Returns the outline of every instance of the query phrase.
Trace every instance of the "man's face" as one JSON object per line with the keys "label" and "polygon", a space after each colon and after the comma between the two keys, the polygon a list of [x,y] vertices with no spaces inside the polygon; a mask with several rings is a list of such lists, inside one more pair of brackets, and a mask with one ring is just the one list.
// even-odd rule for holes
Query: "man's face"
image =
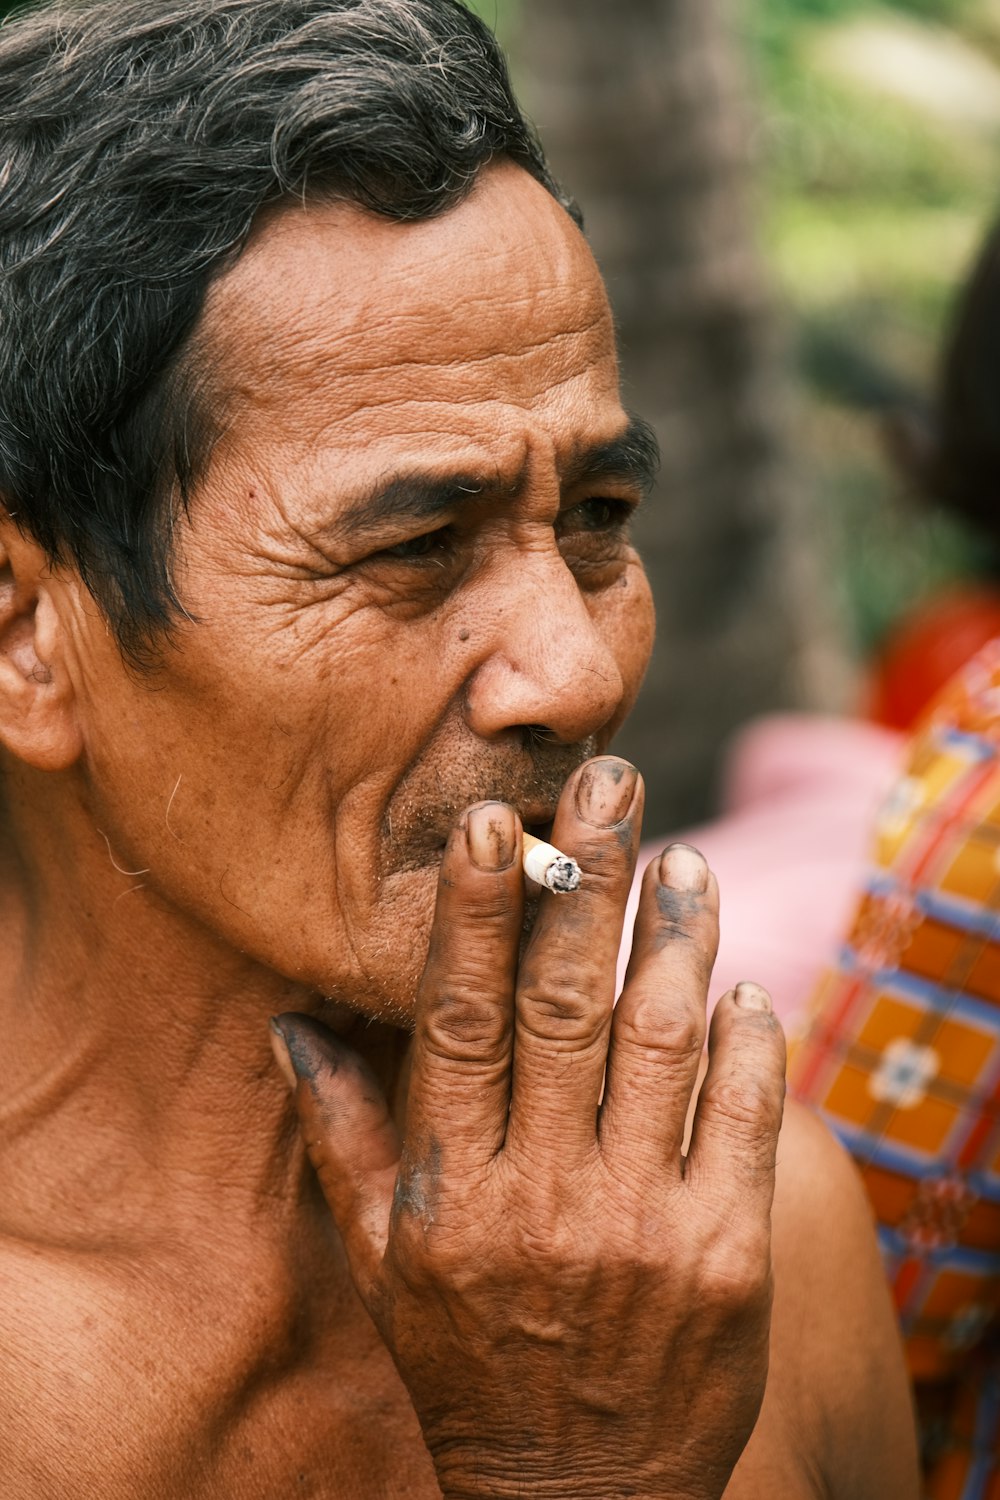
{"label": "man's face", "polygon": [[431,222],[397,225],[344,205],[291,206],[274,214],[209,297],[201,331],[232,395],[230,420],[190,514],[176,531],[178,592],[189,614],[155,674],[138,680],[124,669],[96,619],[80,654],[87,772],[96,821],[158,897],[272,968],[376,1015],[406,1014],[426,950],[441,849],[463,807],[488,796],[513,802],[529,826],[547,823],[569,770],[606,744],[635,698],[651,647],[652,611],[645,576],[625,533],[644,478],[626,442],[609,308],[592,255],[563,210],[524,172],[506,163],[485,171],[468,201]]}

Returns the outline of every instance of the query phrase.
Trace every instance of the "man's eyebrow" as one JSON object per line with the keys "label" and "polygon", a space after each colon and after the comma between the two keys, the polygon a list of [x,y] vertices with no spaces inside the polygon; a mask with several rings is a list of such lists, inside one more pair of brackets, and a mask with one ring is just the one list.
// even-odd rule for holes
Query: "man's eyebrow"
{"label": "man's eyebrow", "polygon": [[[525,480],[522,474],[511,484],[477,475],[461,473],[440,477],[410,473],[395,476],[349,506],[330,529],[343,534],[378,530],[394,523],[432,521],[471,500],[487,498],[490,494],[516,494]],[[644,420],[631,414],[627,427],[620,435],[576,452],[560,477],[564,488],[587,481],[613,478],[635,483],[645,496],[653,485],[659,465],[659,447],[653,431]]]}
{"label": "man's eyebrow", "polygon": [[374,530],[399,520],[416,521],[431,520],[454,509],[456,505],[483,496],[489,486],[472,475],[450,475],[444,478],[414,474],[396,476],[351,505],[337,518],[335,525],[338,531],[347,532]]}
{"label": "man's eyebrow", "polygon": [[645,420],[630,412],[627,428],[619,436],[576,453],[562,475],[563,486],[567,487],[603,478],[624,480],[636,484],[644,496],[648,495],[655,482],[660,463],[659,445],[653,430]]}

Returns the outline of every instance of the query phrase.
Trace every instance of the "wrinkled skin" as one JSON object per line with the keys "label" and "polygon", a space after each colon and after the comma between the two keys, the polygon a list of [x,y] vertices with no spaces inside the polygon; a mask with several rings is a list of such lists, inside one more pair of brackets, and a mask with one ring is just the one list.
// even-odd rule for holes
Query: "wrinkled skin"
{"label": "wrinkled skin", "polygon": [[[565,777],[589,752],[605,746],[635,698],[651,648],[653,620],[647,580],[627,536],[627,516],[642,490],[627,474],[559,484],[583,451],[619,437],[625,428],[606,296],[587,246],[544,191],[510,168],[484,182],[477,205],[405,230],[347,207],[294,209],[270,221],[211,297],[204,322],[226,409],[211,473],[190,528],[180,531],[178,590],[197,627],[183,625],[154,682],[130,680],[96,621],[79,660],[90,791],[96,816],[125,869],[152,867],[157,890],[263,964],[370,1012],[410,1014],[427,940],[441,850],[462,809],[483,797],[502,796],[535,823],[551,819]],[[348,519],[374,490],[409,476],[451,483],[454,501],[443,513]],[[477,257],[467,255],[467,214],[489,220],[489,247]],[[552,745],[525,745],[526,725],[544,726]]]}
{"label": "wrinkled skin", "polygon": [[751,1432],[765,1391],[770,1303],[769,1217],[783,1086],[783,1040],[762,991],[748,984],[716,1011],[712,1060],[686,1165],[680,1151],[704,1038],[705,988],[717,940],[718,889],[698,853],[675,845],[648,872],[630,976],[611,1023],[616,942],[638,842],[643,789],[625,762],[595,759],[573,778],[557,814],[554,835],[587,872],[573,901],[547,895],[513,991],[524,892],[513,815],[499,803],[474,807],[445,852],[430,960],[421,984],[403,1155],[388,1110],[379,1110],[372,1082],[314,1022],[282,1017],[311,1157],[345,1238],[356,1282],[411,1392],[445,1495],[512,1494],[719,1496]]}
{"label": "wrinkled skin", "polygon": [[[772,1216],[782,1090],[780,1033],[756,987],[719,1002],[686,1166],[680,1150],[701,1052],[718,894],[697,856],[675,852],[647,875],[633,974],[612,1020],[614,956],[641,821],[641,785],[622,762],[599,760],[637,693],[653,637],[649,591],[626,529],[647,477],[628,448],[605,291],[584,241],[557,205],[521,171],[500,163],[455,210],[427,224],[392,225],[340,204],[276,209],[210,295],[195,345],[219,404],[220,432],[208,472],[176,534],[177,586],[187,612],[148,676],[125,667],[96,607],[71,569],[52,569],[10,521],[0,520],[0,1267],[3,1282],[0,1489],[12,1500],[462,1497],[886,1496],[913,1490],[912,1440],[901,1367],[867,1219],[852,1177],[822,1133],[796,1116],[785,1126]],[[545,899],[526,945],[517,839],[555,819],[554,836],[587,872],[577,896]],[[267,1019],[282,1014],[276,1047],[294,1099],[271,1058]]]}

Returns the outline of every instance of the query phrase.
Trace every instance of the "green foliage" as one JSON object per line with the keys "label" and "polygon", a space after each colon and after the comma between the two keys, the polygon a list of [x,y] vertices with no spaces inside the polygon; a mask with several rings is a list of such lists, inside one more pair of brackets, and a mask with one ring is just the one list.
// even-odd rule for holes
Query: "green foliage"
{"label": "green foliage", "polygon": [[[873,8],[869,0],[757,0],[754,9],[756,15],[772,27],[789,27],[805,22],[839,20],[848,15]],[[961,24],[970,9],[970,0],[885,0],[886,7],[915,14],[928,19],[935,19],[948,24]]]}
{"label": "green foliage", "polygon": [[954,138],[901,106],[847,87],[800,67],[771,83],[772,105],[767,114],[766,158],[775,191],[884,202],[886,198],[923,209],[980,199],[991,171],[992,153],[972,142]]}
{"label": "green foliage", "polygon": [[867,0],[752,0],[742,9],[742,25],[752,58],[768,85],[782,92],[794,81],[802,79],[801,54],[803,40],[811,29],[844,21],[860,15],[893,11],[951,26],[960,26],[975,14],[975,0],[885,0],[884,6]]}
{"label": "green foliage", "polygon": [[842,545],[840,584],[846,611],[853,624],[857,646],[866,654],[878,646],[897,619],[913,607],[915,601],[947,587],[960,578],[972,578],[982,572],[989,556],[969,530],[956,519],[940,511],[915,509],[914,503],[892,493],[891,482],[878,466],[857,461],[841,470],[833,499],[840,509],[841,530],[851,536],[850,546]]}
{"label": "green foliage", "polygon": [[985,9],[977,0],[754,0],[744,11],[751,60],[755,63],[763,124],[760,140],[766,246],[788,306],[801,377],[800,463],[835,555],[841,594],[859,652],[868,653],[901,612],[947,582],[978,572],[993,559],[981,540],[953,519],[902,499],[877,435],[885,415],[903,406],[924,406],[931,399],[940,348],[955,293],[1000,198],[999,143],[982,130],[964,126],[824,64],[824,44],[843,26],[874,17],[945,26],[972,47],[983,44]]}
{"label": "green foliage", "polygon": [[515,36],[521,7],[521,0],[465,0],[468,8],[481,16],[496,33],[505,46],[510,46]]}

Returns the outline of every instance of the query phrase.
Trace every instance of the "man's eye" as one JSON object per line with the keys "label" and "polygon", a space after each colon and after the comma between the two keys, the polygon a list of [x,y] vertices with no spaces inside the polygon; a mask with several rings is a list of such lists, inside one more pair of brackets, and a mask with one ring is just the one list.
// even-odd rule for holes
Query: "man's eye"
{"label": "man's eye", "polygon": [[596,497],[579,504],[564,512],[560,524],[560,530],[563,534],[570,532],[603,532],[623,529],[627,524],[634,509],[633,505],[624,500]]}
{"label": "man's eye", "polygon": [[451,527],[443,527],[431,532],[412,537],[391,547],[383,549],[377,554],[379,557],[405,561],[441,558],[451,551],[454,539]]}

